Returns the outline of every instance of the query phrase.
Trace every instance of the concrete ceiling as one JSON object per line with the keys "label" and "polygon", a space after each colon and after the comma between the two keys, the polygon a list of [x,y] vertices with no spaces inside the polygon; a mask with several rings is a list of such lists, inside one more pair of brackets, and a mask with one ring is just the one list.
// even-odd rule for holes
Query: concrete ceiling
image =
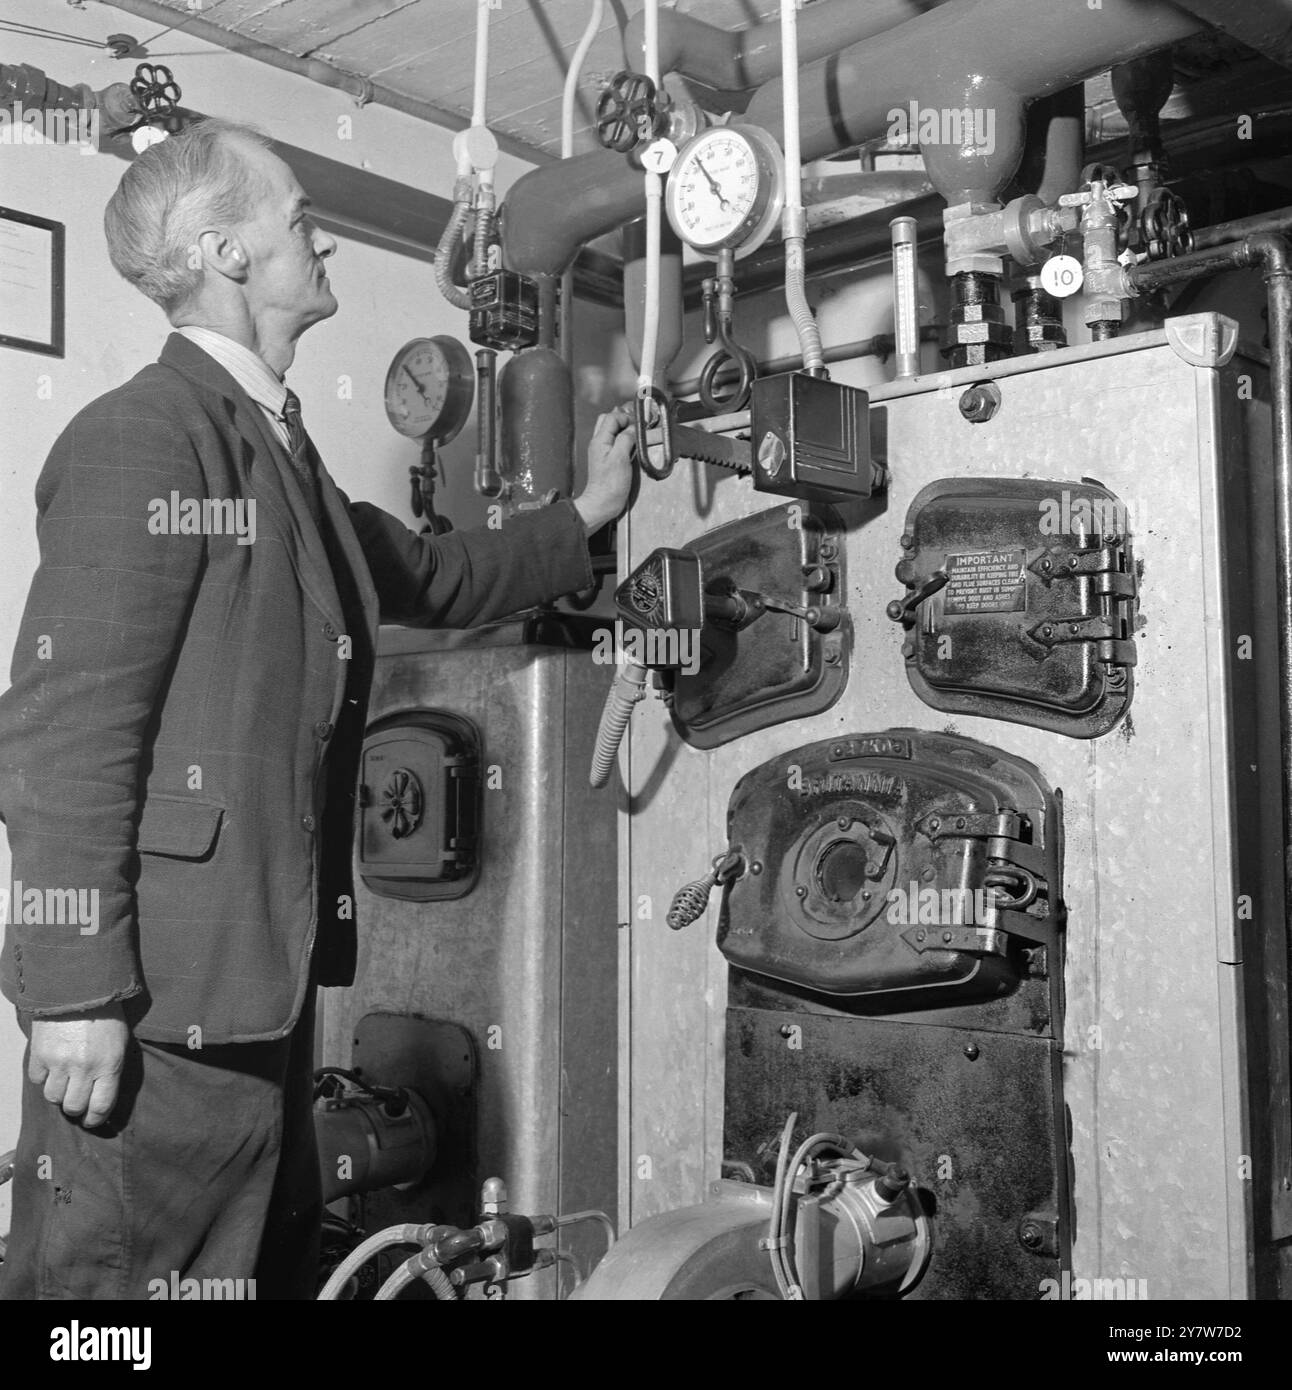
{"label": "concrete ceiling", "polygon": [[[477,5],[474,0],[206,0],[199,12],[204,21],[300,57],[315,57],[468,121],[472,106]],[[496,133],[539,157],[560,155],[561,95],[567,67],[591,14],[590,0],[501,0],[491,19],[487,122]],[[641,8],[640,0],[607,0],[602,25],[584,63],[576,112],[575,153],[595,146],[590,126],[602,81],[623,67],[622,31],[629,17]],[[777,0],[679,0],[674,7],[722,28],[739,29],[779,14]],[[193,16],[187,0],[162,0],[181,19]]]}

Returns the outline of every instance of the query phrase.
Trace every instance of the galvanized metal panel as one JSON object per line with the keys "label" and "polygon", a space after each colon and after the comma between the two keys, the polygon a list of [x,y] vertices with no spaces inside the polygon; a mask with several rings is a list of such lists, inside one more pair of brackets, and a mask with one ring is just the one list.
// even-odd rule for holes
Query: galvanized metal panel
{"label": "galvanized metal panel", "polygon": [[[1219,517],[1252,527],[1265,548],[1273,509],[1223,507],[1220,450],[1242,447],[1242,437],[1223,430],[1238,371],[1260,379],[1260,367],[1241,362],[1222,370],[1188,365],[1156,333],[871,392],[886,421],[892,482],[886,504],[858,510],[847,551],[857,650],[850,685],[833,711],[702,754],[680,745],[657,705],[640,706],[634,720],[628,770],[633,807],[629,893],[662,903],[722,848],[727,796],[742,771],[784,749],[842,732],[900,726],[954,730],[1026,757],[1065,795],[1068,921],[1065,1088],[1072,1114],[1077,1220],[1074,1272],[1078,1278],[1148,1278],[1151,1297],[1230,1298],[1249,1294],[1250,1192],[1235,1163],[1251,1142],[1241,1120],[1248,1079],[1238,999],[1244,987],[1231,943],[1237,891],[1234,835],[1279,810],[1266,785],[1234,802],[1226,646],[1234,633],[1219,572],[1222,556],[1253,542],[1240,530],[1221,538]],[[1128,503],[1143,569],[1136,700],[1128,720],[1110,736],[1088,742],[970,716],[950,720],[920,703],[906,683],[899,628],[885,617],[906,507],[922,485],[943,476],[1029,476],[1060,481],[1095,476]],[[632,1219],[701,1199],[720,1162],[721,1100],[716,1085],[725,991],[713,909],[680,940],[656,918],[631,923],[632,1153],[663,1152],[647,1179],[632,1175]],[[668,485],[646,485],[634,513],[629,562],[759,507],[745,483],[702,480],[684,464]],[[987,376],[999,379],[1004,402],[994,421],[971,427],[956,409],[962,386]],[[1281,939],[1279,922],[1266,920],[1265,931]],[[1265,1164],[1266,1184],[1285,1180]]]}
{"label": "galvanized metal panel", "polygon": [[[325,1056],[341,1066],[350,1058],[354,1023],[371,1011],[406,1013],[457,1023],[473,1035],[479,1063],[477,1102],[478,1177],[504,1177],[513,1211],[532,1214],[615,1206],[615,1038],[614,817],[589,815],[583,787],[608,671],[583,652],[521,643],[517,624],[465,634],[384,629],[369,720],[432,706],[466,716],[482,730],[485,781],[480,879],[473,892],[458,901],[420,904],[379,897],[358,885],[359,963],[354,987],[325,993]],[[605,1243],[595,1226],[573,1228],[561,1243],[577,1251],[585,1268]],[[554,1275],[547,1273],[515,1282],[514,1297],[553,1297]]]}

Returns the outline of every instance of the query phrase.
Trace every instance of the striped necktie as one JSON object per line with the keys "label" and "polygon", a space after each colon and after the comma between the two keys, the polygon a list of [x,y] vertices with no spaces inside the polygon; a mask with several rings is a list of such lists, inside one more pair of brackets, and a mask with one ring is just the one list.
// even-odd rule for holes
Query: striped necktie
{"label": "striped necktie", "polygon": [[287,388],[281,417],[287,428],[289,457],[299,480],[312,516],[318,522],[321,515],[317,476],[312,465],[309,440],[302,420],[300,400],[291,389]]}

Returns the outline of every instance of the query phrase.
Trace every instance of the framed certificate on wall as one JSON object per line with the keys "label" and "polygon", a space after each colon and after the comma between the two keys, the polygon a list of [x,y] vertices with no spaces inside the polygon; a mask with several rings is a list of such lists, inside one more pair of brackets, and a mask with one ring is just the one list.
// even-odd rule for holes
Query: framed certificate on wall
{"label": "framed certificate on wall", "polygon": [[0,206],[0,347],[9,347],[59,357],[64,357],[64,245],[65,231],[64,224]]}

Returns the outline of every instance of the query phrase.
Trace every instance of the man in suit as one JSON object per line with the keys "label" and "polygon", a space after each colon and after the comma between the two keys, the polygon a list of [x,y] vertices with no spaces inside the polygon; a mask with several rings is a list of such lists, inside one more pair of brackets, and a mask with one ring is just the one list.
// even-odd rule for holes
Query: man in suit
{"label": "man in suit", "polygon": [[37,486],[40,555],[0,710],[0,804],[13,852],[13,882],[0,979],[29,1039],[9,1253],[0,1273],[0,1298],[145,1298],[174,1274],[188,1278],[256,1278],[259,1298],[313,1296],[320,1206],[310,1101],[314,986],[350,983],[355,955],[351,850],[355,787],[379,619],[456,628],[487,621],[589,585],[588,535],[621,512],[630,489],[630,417],[620,409],[597,422],[584,493],[488,529],[420,537],[388,513],[338,492],[304,431],[299,403],[283,382],[301,333],[338,310],[324,267],[337,243],[313,223],[299,182],[259,135],[210,120],[148,150],[127,170],[104,218],[115,267],[164,309],[174,329],[158,362],[80,411],[56,442]]}

